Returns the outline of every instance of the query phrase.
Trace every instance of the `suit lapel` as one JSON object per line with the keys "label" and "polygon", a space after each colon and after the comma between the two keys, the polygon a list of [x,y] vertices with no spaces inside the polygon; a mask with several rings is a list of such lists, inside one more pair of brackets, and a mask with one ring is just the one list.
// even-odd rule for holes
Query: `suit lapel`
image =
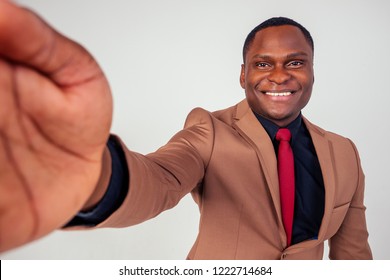
{"label": "suit lapel", "polygon": [[[273,145],[266,131],[261,125],[247,104],[246,100],[242,100],[236,107],[236,112],[234,117],[236,121],[233,125],[237,130],[254,148],[258,156],[261,168],[262,167],[278,218],[278,222],[281,236],[285,235],[281,216],[281,212],[279,188],[277,169],[277,161]],[[309,131],[317,154],[324,180],[325,194],[325,205],[324,214],[321,225],[318,238],[319,243],[324,239],[333,210],[336,185],[334,159],[332,145],[330,141],[325,137],[325,131],[309,122],[306,118],[302,117],[304,122]]]}
{"label": "suit lapel", "polygon": [[273,145],[267,133],[248,106],[248,105],[245,99],[237,105],[236,113],[234,117],[236,121],[233,126],[254,148],[257,154],[261,167],[262,167],[273,202],[278,218],[278,222],[281,236],[285,236],[281,215],[281,211],[279,190],[279,186],[277,170],[277,161]]}
{"label": "suit lapel", "polygon": [[325,205],[324,214],[321,225],[318,240],[324,240],[327,228],[332,214],[334,203],[335,192],[336,186],[335,171],[333,151],[331,142],[325,137],[325,132],[318,127],[312,124],[305,118],[303,119],[308,129],[312,139],[318,158],[323,176],[325,191]]}

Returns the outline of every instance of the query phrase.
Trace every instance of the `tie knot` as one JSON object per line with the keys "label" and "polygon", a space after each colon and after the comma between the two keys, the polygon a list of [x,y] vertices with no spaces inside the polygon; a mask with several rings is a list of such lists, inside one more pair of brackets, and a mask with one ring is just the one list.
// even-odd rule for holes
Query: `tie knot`
{"label": "tie knot", "polygon": [[291,137],[291,133],[289,129],[285,128],[280,128],[276,134],[276,139],[279,141],[290,141]]}

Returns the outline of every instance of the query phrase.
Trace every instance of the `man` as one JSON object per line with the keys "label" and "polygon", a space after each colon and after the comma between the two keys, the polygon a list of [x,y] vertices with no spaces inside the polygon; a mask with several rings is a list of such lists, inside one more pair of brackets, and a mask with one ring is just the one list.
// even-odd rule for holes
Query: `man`
{"label": "man", "polygon": [[[211,113],[197,108],[189,115],[183,130],[178,133],[164,146],[154,153],[144,156],[127,150],[118,137],[108,135],[111,118],[111,97],[107,83],[98,66],[88,53],[79,46],[54,31],[33,14],[5,2],[0,2],[0,10],[5,11],[0,20],[0,63],[2,95],[0,128],[2,139],[0,185],[1,189],[0,248],[6,250],[40,237],[70,221],[67,226],[123,227],[133,225],[151,218],[176,205],[183,196],[191,192],[201,212],[201,217],[198,237],[188,257],[194,259],[322,259],[324,241],[329,239],[331,259],[372,259],[365,220],[364,193],[364,177],[356,149],[351,141],[317,127],[301,116],[301,110],[309,101],[314,80],[313,67],[313,42],[307,30],[292,20],[281,18],[272,19],[261,24],[250,33],[245,43],[240,81],[247,98],[231,108]],[[288,129],[295,164],[288,169],[296,176],[287,182],[294,187],[293,209],[286,214],[283,191],[283,172],[277,169],[283,155],[277,157],[283,145],[290,147],[290,143],[279,143],[279,128]]]}

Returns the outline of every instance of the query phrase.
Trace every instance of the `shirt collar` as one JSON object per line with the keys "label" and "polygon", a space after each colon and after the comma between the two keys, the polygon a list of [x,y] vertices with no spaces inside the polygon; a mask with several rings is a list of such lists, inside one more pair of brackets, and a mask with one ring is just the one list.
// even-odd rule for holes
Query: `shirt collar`
{"label": "shirt collar", "polygon": [[[271,139],[273,142],[275,139],[276,134],[280,127],[271,121],[261,116],[255,112],[253,111],[256,117],[264,128]],[[292,144],[298,133],[299,129],[302,123],[302,117],[301,112],[296,119],[286,126],[290,131],[292,135],[291,142]]]}

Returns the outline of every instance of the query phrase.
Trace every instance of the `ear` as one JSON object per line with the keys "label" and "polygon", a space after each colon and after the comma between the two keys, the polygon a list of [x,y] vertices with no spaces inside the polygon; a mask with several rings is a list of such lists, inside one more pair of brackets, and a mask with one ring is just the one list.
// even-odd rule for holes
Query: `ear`
{"label": "ear", "polygon": [[242,64],[241,67],[240,80],[240,84],[243,89],[245,89],[245,64]]}

